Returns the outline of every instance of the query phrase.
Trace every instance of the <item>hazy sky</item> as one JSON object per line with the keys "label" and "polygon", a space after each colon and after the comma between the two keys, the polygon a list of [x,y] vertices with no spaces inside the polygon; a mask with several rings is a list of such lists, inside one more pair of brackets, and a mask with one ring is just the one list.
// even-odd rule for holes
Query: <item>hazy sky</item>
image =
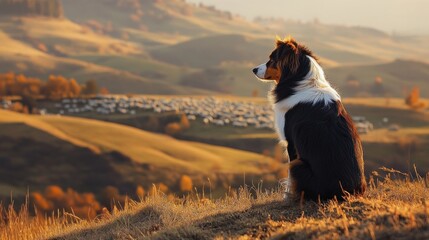
{"label": "hazy sky", "polygon": [[398,33],[413,34],[418,34],[420,33],[429,34],[429,0],[293,0],[200,0],[186,0],[195,3],[202,2],[209,5],[214,5],[219,9],[228,10],[246,17],[252,19],[257,16],[268,16],[281,17],[285,19],[291,19],[307,21],[317,18],[324,23],[328,23],[365,26],[371,26],[385,31],[391,33],[394,31]]}

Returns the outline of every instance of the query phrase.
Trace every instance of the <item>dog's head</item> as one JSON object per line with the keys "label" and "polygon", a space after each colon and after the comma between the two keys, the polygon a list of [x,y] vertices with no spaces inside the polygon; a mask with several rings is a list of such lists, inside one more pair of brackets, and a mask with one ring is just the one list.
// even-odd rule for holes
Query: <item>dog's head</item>
{"label": "dog's head", "polygon": [[277,38],[276,43],[276,47],[269,57],[269,61],[258,66],[253,69],[253,73],[260,79],[264,81],[266,80],[270,81],[274,81],[278,84],[281,80],[287,78],[285,77],[296,75],[302,64],[308,63],[308,60],[306,56],[314,57],[310,50],[304,46],[297,43],[292,37],[288,37],[283,40]]}

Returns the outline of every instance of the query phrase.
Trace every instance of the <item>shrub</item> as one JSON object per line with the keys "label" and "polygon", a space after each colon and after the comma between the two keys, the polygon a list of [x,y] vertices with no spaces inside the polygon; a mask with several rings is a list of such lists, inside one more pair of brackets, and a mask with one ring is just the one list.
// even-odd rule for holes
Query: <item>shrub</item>
{"label": "shrub", "polygon": [[181,128],[184,129],[188,129],[190,128],[190,124],[189,120],[185,114],[184,113],[181,117],[180,124]]}
{"label": "shrub", "polygon": [[136,192],[137,197],[141,198],[139,199],[143,199],[143,198],[145,194],[145,191],[143,187],[139,185],[138,187],[137,185]]}
{"label": "shrub", "polygon": [[414,87],[408,95],[405,100],[405,103],[412,108],[416,109],[423,108],[427,105],[425,103],[420,101],[420,88],[418,87]]}
{"label": "shrub", "polygon": [[173,136],[181,132],[182,129],[181,124],[177,123],[169,123],[165,128],[165,133],[171,136]]}
{"label": "shrub", "polygon": [[185,175],[183,175],[180,180],[180,190],[183,192],[188,192],[192,191],[193,186],[193,182],[191,178],[189,176]]}
{"label": "shrub", "polygon": [[44,195],[38,192],[31,193],[31,199],[34,203],[38,215],[42,215],[50,213],[58,209],[63,209],[67,211],[71,211],[77,216],[81,218],[86,218],[91,219],[95,218],[97,214],[101,209],[100,203],[96,200],[94,193],[79,193],[70,188],[65,192],[59,187],[54,185],[52,185],[45,188]]}
{"label": "shrub", "polygon": [[48,199],[59,200],[63,198],[65,194],[63,190],[58,186],[54,185],[52,185],[45,188],[45,192],[44,194]]}

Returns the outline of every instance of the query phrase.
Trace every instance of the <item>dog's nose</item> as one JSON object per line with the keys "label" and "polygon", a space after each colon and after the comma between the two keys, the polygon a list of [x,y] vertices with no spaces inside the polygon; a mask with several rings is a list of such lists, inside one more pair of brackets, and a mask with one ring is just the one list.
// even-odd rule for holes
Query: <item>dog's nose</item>
{"label": "dog's nose", "polygon": [[254,74],[257,74],[258,70],[258,68],[255,68],[252,70]]}

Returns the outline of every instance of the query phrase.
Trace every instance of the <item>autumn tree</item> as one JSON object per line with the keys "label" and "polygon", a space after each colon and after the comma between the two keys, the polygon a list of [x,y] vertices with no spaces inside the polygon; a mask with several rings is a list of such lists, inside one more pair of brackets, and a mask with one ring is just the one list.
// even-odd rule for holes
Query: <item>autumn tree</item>
{"label": "autumn tree", "polygon": [[52,212],[58,209],[63,209],[67,211],[73,211],[74,214],[81,218],[87,218],[92,219],[96,217],[101,208],[100,204],[96,199],[94,193],[79,193],[69,187],[66,192],[58,186],[52,185],[45,188],[45,190],[43,194],[39,192],[35,192],[31,194],[31,198],[36,208],[38,214],[44,214]]}
{"label": "autumn tree", "polygon": [[70,87],[69,83],[65,77],[61,76],[57,76],[51,75],[46,83],[44,88],[44,92],[47,98],[54,99],[60,99],[66,97],[68,97],[69,91],[69,87]]}
{"label": "autumn tree", "polygon": [[140,186],[137,186],[136,190],[136,194],[138,198],[143,199],[145,194],[145,191],[143,187],[139,185]]}
{"label": "autumn tree", "polygon": [[171,136],[173,136],[181,132],[182,128],[180,124],[178,123],[169,123],[165,128],[165,133]]}
{"label": "autumn tree", "polygon": [[412,108],[419,108],[422,104],[420,101],[420,88],[418,87],[414,87],[405,99],[405,103]]}
{"label": "autumn tree", "polygon": [[193,182],[191,178],[190,177],[186,175],[182,175],[182,177],[180,179],[180,190],[183,192],[188,192],[192,191],[193,186]]}
{"label": "autumn tree", "polygon": [[108,89],[106,87],[102,87],[102,89],[101,87],[99,93],[102,95],[106,95],[110,93]]}
{"label": "autumn tree", "polygon": [[9,95],[20,96],[26,95],[33,96],[37,96],[40,94],[41,88],[43,84],[41,80],[36,78],[29,78],[21,74],[18,75],[12,72],[4,74],[0,74],[0,94],[5,96]]}
{"label": "autumn tree", "polygon": [[69,83],[69,97],[76,97],[80,95],[82,88],[80,84],[79,85],[75,79],[71,79]]}
{"label": "autumn tree", "polygon": [[190,128],[190,124],[189,120],[185,114],[182,114],[180,122],[181,129],[188,129]]}
{"label": "autumn tree", "polygon": [[152,185],[152,187],[149,193],[151,194],[149,195],[156,195],[160,192],[164,193],[168,193],[169,189],[168,186],[163,183],[159,183],[155,185]]}
{"label": "autumn tree", "polygon": [[[0,95],[5,96],[16,96],[36,98],[40,96],[44,96],[50,99],[59,99],[67,97],[69,98],[73,97],[77,97],[81,94],[82,90],[82,86],[74,79],[68,79],[60,75],[50,75],[47,81],[45,82],[37,78],[28,77],[21,74],[16,74],[11,72],[4,74],[0,74]],[[89,88],[94,88],[93,86]]]}
{"label": "autumn tree", "polygon": [[94,95],[98,93],[98,89],[99,89],[97,82],[94,80],[89,80],[87,81],[86,81],[83,89],[83,93],[87,95]]}
{"label": "autumn tree", "polygon": [[8,110],[13,111],[15,112],[26,113],[26,109],[23,105],[23,104],[19,102],[16,102],[14,103],[10,106]]}

